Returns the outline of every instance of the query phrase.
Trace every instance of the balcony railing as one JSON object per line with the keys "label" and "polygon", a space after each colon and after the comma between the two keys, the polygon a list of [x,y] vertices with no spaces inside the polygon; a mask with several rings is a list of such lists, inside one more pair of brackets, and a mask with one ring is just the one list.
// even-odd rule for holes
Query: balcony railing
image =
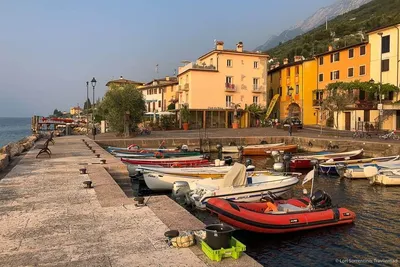
{"label": "balcony railing", "polygon": [[236,92],[237,90],[236,86],[234,85],[236,84],[229,83],[225,83],[225,91],[232,92]]}
{"label": "balcony railing", "polygon": [[179,67],[179,73],[181,73],[189,69],[195,69],[212,70],[216,70],[216,67],[212,65],[200,64],[198,64],[194,62],[191,62],[185,65],[186,66]]}
{"label": "balcony railing", "polygon": [[263,87],[259,85],[255,84],[253,84],[252,92],[253,91],[255,93],[261,93],[263,91]]}
{"label": "balcony railing", "polygon": [[324,100],[319,99],[321,100],[315,99],[313,99],[313,106],[320,106],[323,101]]}
{"label": "balcony railing", "polygon": [[182,90],[184,91],[188,91],[189,89],[189,84],[187,83],[185,84],[184,85]]}

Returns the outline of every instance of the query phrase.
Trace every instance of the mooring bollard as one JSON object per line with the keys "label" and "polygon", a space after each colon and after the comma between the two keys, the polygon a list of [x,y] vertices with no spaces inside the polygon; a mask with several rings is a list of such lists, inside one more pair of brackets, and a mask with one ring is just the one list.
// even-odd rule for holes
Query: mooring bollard
{"label": "mooring bollard", "polygon": [[83,184],[84,184],[86,188],[93,188],[92,183],[92,181],[84,181]]}
{"label": "mooring bollard", "polygon": [[85,168],[81,168],[80,170],[79,168],[80,174],[86,174],[87,169]]}
{"label": "mooring bollard", "polygon": [[100,156],[100,154],[96,154],[96,157],[99,158]]}
{"label": "mooring bollard", "polygon": [[101,164],[106,164],[106,159],[102,159],[100,160]]}
{"label": "mooring bollard", "polygon": [[92,152],[95,153],[96,153],[96,150],[93,149]]}
{"label": "mooring bollard", "polygon": [[91,150],[93,148],[90,146],[87,147]]}

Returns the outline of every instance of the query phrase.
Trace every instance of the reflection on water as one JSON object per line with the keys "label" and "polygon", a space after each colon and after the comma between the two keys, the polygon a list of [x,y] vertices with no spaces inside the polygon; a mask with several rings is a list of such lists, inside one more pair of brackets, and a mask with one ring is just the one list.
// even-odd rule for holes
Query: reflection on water
{"label": "reflection on water", "polygon": [[[398,260],[397,264],[388,262],[386,266],[399,265],[400,257],[400,187],[390,187],[370,186],[368,180],[352,180],[321,176],[315,179],[314,188],[324,190],[331,195],[333,204],[348,208],[356,213],[357,217],[356,222],[350,225],[325,228],[281,235],[270,235],[254,233],[243,231],[236,231],[234,235],[247,246],[247,253],[252,257],[265,266],[329,266],[338,265],[337,261],[349,259],[357,260]],[[258,170],[272,167],[273,161],[269,159],[261,157],[251,159]],[[207,212],[191,211],[194,215],[207,224],[216,222],[219,220]],[[292,196],[298,197],[302,195],[302,187],[300,183],[293,189]],[[385,266],[385,263],[376,263],[369,265]],[[307,183],[306,188],[310,190],[311,183]],[[362,266],[368,264],[356,264]]]}

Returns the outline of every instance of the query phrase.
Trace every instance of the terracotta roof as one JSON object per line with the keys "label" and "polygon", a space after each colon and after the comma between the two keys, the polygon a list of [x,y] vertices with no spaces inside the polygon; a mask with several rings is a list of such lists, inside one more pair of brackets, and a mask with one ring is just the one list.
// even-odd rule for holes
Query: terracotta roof
{"label": "terracotta roof", "polygon": [[368,42],[363,42],[355,44],[340,48],[332,50],[333,51],[328,51],[318,54],[315,55],[315,57],[318,57],[324,55],[333,53],[344,50],[348,49],[353,47],[360,46],[368,44]]}
{"label": "terracotta roof", "polygon": [[365,32],[368,33],[374,32],[379,30],[393,27],[400,24],[400,22],[396,22],[398,23],[390,24],[388,25],[375,28],[368,31]]}
{"label": "terracotta roof", "polygon": [[165,87],[171,85],[177,84],[180,83],[176,80],[177,81],[166,81],[159,84],[153,85],[151,82],[151,84],[138,87],[139,90],[142,90],[154,88]]}
{"label": "terracotta roof", "polygon": [[265,56],[269,58],[269,55],[265,53],[260,53],[256,52],[248,51],[243,50],[243,52],[239,52],[235,50],[231,49],[233,50],[226,49],[222,50],[213,49],[215,50],[212,50],[203,55],[198,58],[199,59],[203,58],[213,53],[218,52],[216,53],[222,52],[238,54],[246,55],[259,56]]}
{"label": "terracotta roof", "polygon": [[313,58],[309,59],[307,59],[303,60],[290,63],[284,65],[280,65],[280,66],[273,69],[268,69],[268,73],[272,73],[279,70],[284,69],[284,68],[298,65],[302,64],[304,62],[311,61],[315,59]]}
{"label": "terracotta roof", "polygon": [[112,84],[129,84],[142,85],[143,83],[144,82],[139,82],[131,80],[123,79],[125,78],[121,78],[116,80],[112,80],[108,82],[107,82],[106,86],[108,86]]}

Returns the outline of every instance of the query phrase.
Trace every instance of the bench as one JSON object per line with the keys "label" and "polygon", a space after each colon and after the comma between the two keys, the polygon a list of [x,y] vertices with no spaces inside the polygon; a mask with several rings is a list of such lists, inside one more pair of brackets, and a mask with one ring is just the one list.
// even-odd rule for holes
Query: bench
{"label": "bench", "polygon": [[53,130],[50,134],[50,135],[43,145],[39,145],[34,148],[36,148],[40,149],[39,153],[36,156],[37,159],[39,155],[45,153],[49,155],[50,158],[52,153],[48,147],[49,143],[52,142],[54,146],[55,142],[53,138],[54,134],[54,132]]}

